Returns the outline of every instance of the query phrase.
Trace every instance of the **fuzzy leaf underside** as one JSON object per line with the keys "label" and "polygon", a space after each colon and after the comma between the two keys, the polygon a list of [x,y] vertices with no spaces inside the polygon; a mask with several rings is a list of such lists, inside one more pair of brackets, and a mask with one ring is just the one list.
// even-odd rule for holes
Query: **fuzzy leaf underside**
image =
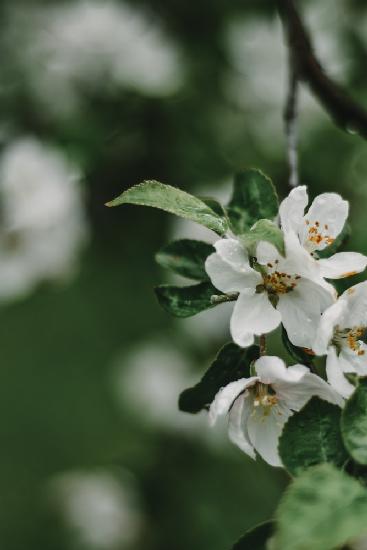
{"label": "fuzzy leaf underside", "polygon": [[296,478],[286,491],[276,512],[277,528],[272,549],[277,550],[332,550],[341,547],[350,540],[361,535],[367,531],[366,519],[367,515],[367,493],[360,483],[328,463],[308,469]]}
{"label": "fuzzy leaf underside", "polygon": [[367,378],[361,378],[355,391],[347,401],[343,410],[341,420],[341,426],[342,434],[345,446],[350,454],[356,462],[363,465],[367,465]]}
{"label": "fuzzy leaf underside", "polygon": [[277,216],[279,204],[277,194],[272,181],[259,170],[249,169],[240,173],[235,176],[233,194],[227,208],[228,215],[233,229],[235,233],[240,234],[244,233],[252,227],[254,223],[261,219],[266,219],[273,220]]}
{"label": "fuzzy leaf underside", "polygon": [[131,204],[154,207],[187,219],[200,224],[214,231],[222,236],[228,229],[228,224],[227,220],[219,215],[201,200],[180,189],[152,180],[147,180],[126,190],[119,196],[106,205],[112,207],[124,204]]}
{"label": "fuzzy leaf underside", "polygon": [[155,292],[160,305],[168,312],[174,316],[183,318],[192,316],[200,312],[215,306],[211,299],[213,295],[222,295],[210,282],[203,282],[195,285],[181,287],[172,285],[161,285],[155,288]]}
{"label": "fuzzy leaf underside", "polygon": [[302,410],[290,417],[285,426],[279,441],[279,453],[282,461],[287,470],[293,475],[297,475],[306,469],[317,464],[331,463],[340,468],[348,458],[348,456],[343,444],[340,428],[341,408],[315,397],[306,404]]}
{"label": "fuzzy leaf underside", "polygon": [[201,241],[186,239],[174,241],[173,242],[161,248],[155,257],[157,262],[163,267],[185,277],[196,280],[208,282],[209,278],[205,270],[205,261],[209,255],[215,251],[214,247],[207,243]]}
{"label": "fuzzy leaf underside", "polygon": [[244,349],[233,343],[227,343],[219,352],[216,358],[203,377],[194,387],[184,390],[179,397],[179,406],[180,410],[190,413],[196,413],[206,408],[210,405],[218,391],[229,383],[244,377],[250,377],[250,364],[259,357],[259,347],[254,345]]}

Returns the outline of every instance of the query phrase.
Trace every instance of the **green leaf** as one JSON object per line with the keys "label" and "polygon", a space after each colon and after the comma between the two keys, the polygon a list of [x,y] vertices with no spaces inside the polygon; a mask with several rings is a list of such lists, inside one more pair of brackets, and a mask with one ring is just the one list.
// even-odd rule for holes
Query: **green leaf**
{"label": "green leaf", "polygon": [[239,234],[244,233],[253,226],[254,223],[261,219],[266,219],[273,220],[277,215],[279,206],[277,194],[274,186],[270,179],[258,170],[250,169],[235,175],[233,194],[227,209],[229,219],[233,228],[234,232]]}
{"label": "green leaf", "polygon": [[244,377],[250,377],[250,364],[259,357],[259,350],[258,346],[254,345],[244,349],[233,343],[228,343],[220,350],[218,355],[199,383],[192,387],[182,392],[179,399],[179,407],[183,412],[196,413],[206,408],[210,405],[218,391],[229,383]]}
{"label": "green leaf", "polygon": [[261,524],[246,532],[240,539],[233,547],[232,550],[267,550],[267,543],[273,534],[274,530],[274,523],[269,521]]}
{"label": "green leaf", "polygon": [[205,261],[208,256],[215,251],[214,247],[207,243],[201,241],[186,239],[175,241],[162,248],[156,255],[156,261],[162,266],[185,277],[201,281],[207,281],[209,278],[205,270]]}
{"label": "green leaf", "polygon": [[188,317],[215,306],[216,304],[211,300],[212,296],[222,295],[210,282],[204,282],[196,285],[182,287],[171,285],[161,285],[155,288],[155,292],[159,302],[162,307],[171,314],[177,317]]}
{"label": "green leaf", "polygon": [[217,214],[222,217],[227,219],[227,214],[224,208],[217,200],[212,198],[213,197],[207,197],[199,196],[198,198],[203,202]]}
{"label": "green leaf", "polygon": [[341,247],[347,242],[351,234],[351,230],[350,223],[346,222],[341,232],[336,238],[333,243],[326,247],[322,250],[317,252],[317,256],[320,258],[328,258],[336,253],[339,249]]}
{"label": "green leaf", "polygon": [[281,230],[272,222],[265,219],[261,219],[253,226],[251,230],[246,233],[239,235],[239,238],[246,248],[251,256],[256,256],[256,250],[257,246],[260,241],[266,241],[272,244],[284,257],[285,251],[284,238]]}
{"label": "green leaf", "polygon": [[367,465],[367,378],[361,378],[358,386],[346,403],[342,413],[341,422],[341,426],[342,434],[345,446],[350,454],[356,462],[363,465]]}
{"label": "green leaf", "polygon": [[301,364],[308,366],[313,364],[312,363],[314,355],[312,351],[306,351],[306,348],[302,348],[294,345],[289,339],[286,330],[282,324],[282,340],[285,347],[288,352],[292,358]]}
{"label": "green leaf", "polygon": [[106,205],[112,207],[124,204],[133,204],[158,208],[184,218],[189,219],[206,227],[222,235],[228,230],[228,224],[227,220],[219,215],[201,200],[177,188],[153,180],[149,180],[132,187],[125,191],[119,196]]}
{"label": "green leaf", "polygon": [[336,466],[342,466],[348,458],[342,439],[340,429],[341,408],[315,397],[313,397],[302,410],[291,417],[286,424],[279,441],[279,451],[283,464],[292,475],[297,475],[311,466],[324,463],[332,463]]}
{"label": "green leaf", "polygon": [[273,546],[274,550],[330,550],[341,547],[351,539],[365,533],[367,529],[366,519],[367,515],[367,493],[360,483],[328,463],[311,468],[296,478],[287,490],[281,501],[276,514],[277,520],[277,530]]}

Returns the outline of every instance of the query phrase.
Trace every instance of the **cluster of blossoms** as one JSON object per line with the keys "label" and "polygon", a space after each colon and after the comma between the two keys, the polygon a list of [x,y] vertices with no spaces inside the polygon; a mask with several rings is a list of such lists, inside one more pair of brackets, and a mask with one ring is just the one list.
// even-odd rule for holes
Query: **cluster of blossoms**
{"label": "cluster of blossoms", "polygon": [[[246,170],[236,176],[231,200],[225,208],[212,199],[200,199],[175,188],[153,181],[147,181],[128,189],[108,205],[115,206],[128,203],[156,207],[198,223],[221,236],[213,245],[189,239],[177,240],[162,248],[155,258],[161,265],[180,275],[200,282],[191,286],[160,285],[155,290],[161,306],[177,317],[188,317],[227,301],[235,302],[229,325],[233,342],[224,346],[200,382],[180,395],[179,406],[182,411],[193,413],[209,408],[209,419],[213,425],[220,415],[228,415],[229,438],[251,457],[255,458],[255,451],[271,465],[282,466],[281,454],[278,449],[280,436],[286,437],[288,419],[303,408],[314,397],[341,408],[354,390],[358,377],[367,375],[367,347],[364,337],[367,327],[367,281],[352,286],[339,297],[332,280],[343,279],[362,272],[367,267],[367,256],[353,252],[335,252],[344,239],[349,203],[336,193],[325,193],[318,195],[309,207],[306,186],[295,187],[280,205],[272,182],[258,170]],[[282,325],[284,341],[290,354],[300,363],[289,367],[278,357],[266,355],[265,337]],[[326,357],[324,371],[322,361],[318,357]],[[260,346],[254,344],[257,336]]]}
{"label": "cluster of blossoms", "polygon": [[309,370],[306,366],[298,364],[287,368],[279,357],[261,356],[252,367],[252,376],[233,381],[220,389],[210,407],[209,416],[212,423],[222,414],[229,414],[229,438],[249,455],[255,458],[254,449],[269,463],[275,466],[281,466],[278,450],[278,439],[287,420],[295,411],[299,411],[312,396],[317,396],[324,400],[341,406],[354,389],[344,374],[367,375],[367,357],[364,336],[367,326],[367,281],[353,286],[338,298],[335,288],[328,280],[344,278],[362,272],[367,264],[367,257],[359,253],[349,252],[336,253],[328,258],[321,258],[319,253],[334,242],[341,232],[348,216],[348,203],[335,193],[325,193],[317,196],[305,215],[308,199],[306,187],[301,186],[294,189],[280,205],[279,220],[284,239],[285,254],[281,255],[271,242],[260,241],[253,256],[240,238],[229,232],[215,243],[215,251],[206,260],[205,267],[213,285],[223,293],[237,296],[230,324],[232,338],[237,345],[244,347],[252,345],[255,337],[269,333],[282,323],[292,344],[301,348],[312,357],[327,355],[326,368],[327,382]]}

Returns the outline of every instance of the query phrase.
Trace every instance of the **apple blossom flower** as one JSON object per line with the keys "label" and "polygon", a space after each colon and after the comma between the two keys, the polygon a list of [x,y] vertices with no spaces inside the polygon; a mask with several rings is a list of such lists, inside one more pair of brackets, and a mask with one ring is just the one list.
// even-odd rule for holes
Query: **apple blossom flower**
{"label": "apple blossom flower", "polygon": [[339,297],[336,303],[327,309],[322,316],[313,349],[318,355],[327,355],[326,366],[326,371],[329,383],[344,397],[348,397],[354,390],[354,386],[345,378],[344,373],[354,373],[363,376],[367,376],[367,346],[363,339],[367,329],[367,282],[362,282],[350,288]]}
{"label": "apple blossom flower", "polygon": [[230,327],[232,338],[239,346],[246,347],[253,343],[255,335],[265,334],[272,331],[282,322],[293,344],[301,347],[312,348],[322,312],[330,306],[335,299],[335,291],[327,282],[322,286],[302,275],[305,271],[303,256],[293,252],[293,245],[291,241],[286,242],[286,254],[284,258],[274,246],[262,240],[258,245],[256,252],[256,262],[257,270],[250,266],[249,256],[245,248],[238,239],[229,238],[216,241],[215,246],[216,251],[207,258],[205,267],[213,285],[219,290],[225,293],[239,292],[231,318]]}
{"label": "apple blossom flower", "polygon": [[298,411],[308,402],[311,397],[316,396],[331,403],[342,406],[344,400],[329,384],[316,375],[311,373],[307,367],[297,364],[287,368],[283,361],[279,358],[274,356],[262,356],[254,364],[254,369],[257,375],[235,381],[220,389],[210,407],[209,412],[209,420],[212,426],[220,415],[228,414],[228,431],[230,440],[253,459],[256,451],[267,462],[273,466],[282,466],[278,451],[278,441],[286,421],[294,412]]}
{"label": "apple blossom flower", "polygon": [[306,186],[299,186],[292,190],[282,202],[279,210],[281,226],[286,239],[295,234],[301,246],[314,260],[313,264],[315,272],[313,279],[318,276],[322,278],[335,279],[347,277],[361,272],[367,267],[367,257],[359,253],[353,252],[342,252],[334,254],[330,258],[318,259],[317,253],[333,243],[341,232],[348,216],[349,204],[337,193],[324,193],[317,196],[312,203],[306,214],[304,212],[308,202],[308,196]]}
{"label": "apple blossom flower", "polygon": [[2,207],[0,225],[0,301],[12,299],[23,296],[32,291],[40,282],[68,280],[75,272],[80,252],[87,242],[88,230],[84,209],[80,170],[63,155],[61,151],[34,138],[25,136],[7,144],[0,158],[0,198]]}

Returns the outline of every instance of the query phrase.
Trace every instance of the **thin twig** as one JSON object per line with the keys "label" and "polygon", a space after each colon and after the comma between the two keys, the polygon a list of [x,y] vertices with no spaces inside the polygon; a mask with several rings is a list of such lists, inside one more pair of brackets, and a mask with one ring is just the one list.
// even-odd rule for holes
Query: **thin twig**
{"label": "thin twig", "polygon": [[259,337],[259,344],[260,352],[260,356],[262,356],[266,355],[266,338],[265,334],[261,334]]}
{"label": "thin twig", "polygon": [[288,47],[293,56],[299,78],[307,83],[313,93],[333,119],[338,126],[347,131],[360,134],[367,140],[367,112],[346,93],[340,86],[327,76],[315,55],[310,37],[293,0],[276,0],[281,18],[286,32]]}
{"label": "thin twig", "polygon": [[298,92],[299,80],[292,53],[289,51],[288,90],[284,112],[284,119],[287,144],[287,153],[289,172],[289,184],[291,188],[298,186],[299,182],[298,165]]}

